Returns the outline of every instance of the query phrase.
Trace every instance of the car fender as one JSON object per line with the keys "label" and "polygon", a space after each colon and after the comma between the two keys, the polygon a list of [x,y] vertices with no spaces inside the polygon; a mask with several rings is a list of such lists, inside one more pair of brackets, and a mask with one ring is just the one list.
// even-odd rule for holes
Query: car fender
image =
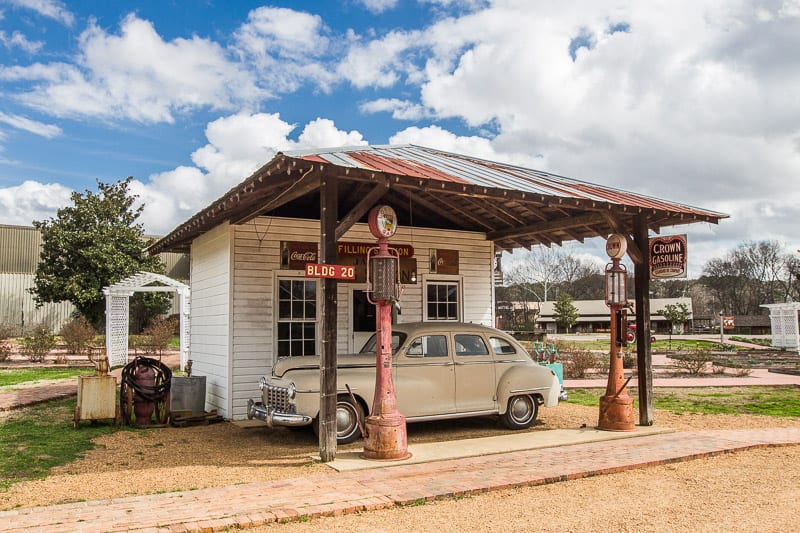
{"label": "car fender", "polygon": [[560,391],[560,384],[556,373],[549,368],[533,363],[529,365],[513,367],[505,371],[498,381],[497,394],[499,414],[505,413],[510,397],[522,394],[531,394],[540,396],[545,407],[553,407],[557,405]]}
{"label": "car fender", "polygon": [[[319,369],[311,371],[305,370],[287,371],[280,380],[285,383],[294,382],[297,393],[295,401],[297,413],[316,418],[320,410],[320,378]],[[375,372],[374,367],[361,369],[338,369],[337,376],[337,394],[348,395],[347,385],[364,409],[364,413],[368,414],[371,408],[375,389]]]}

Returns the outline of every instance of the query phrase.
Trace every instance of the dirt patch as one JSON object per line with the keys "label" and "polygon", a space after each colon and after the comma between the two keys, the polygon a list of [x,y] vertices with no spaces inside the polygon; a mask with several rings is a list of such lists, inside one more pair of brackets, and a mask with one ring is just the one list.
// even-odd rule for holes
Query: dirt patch
{"label": "dirt patch", "polygon": [[[332,470],[309,457],[319,451],[317,438],[308,430],[271,429],[261,426],[246,429],[226,422],[217,424],[184,428],[162,428],[119,432],[96,439],[97,448],[76,461],[53,469],[47,479],[17,483],[0,496],[0,509],[6,509],[118,497],[291,478],[323,473],[334,474]],[[800,421],[757,416],[729,415],[678,415],[657,410],[655,417],[657,425],[681,430],[774,427],[800,427]],[[411,424],[407,427],[409,444],[501,435],[508,433],[495,418],[476,418],[457,421]],[[596,425],[598,408],[565,403],[555,408],[541,408],[539,423],[529,430],[533,432]],[[340,451],[360,450],[362,443],[339,447]]]}

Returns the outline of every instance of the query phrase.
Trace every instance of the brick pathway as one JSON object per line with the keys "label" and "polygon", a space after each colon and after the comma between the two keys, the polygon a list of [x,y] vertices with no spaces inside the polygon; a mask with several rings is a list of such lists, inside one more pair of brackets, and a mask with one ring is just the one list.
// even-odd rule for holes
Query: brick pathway
{"label": "brick pathway", "polygon": [[549,483],[714,455],[731,451],[752,448],[800,444],[800,429],[793,428],[754,430],[725,430],[682,432],[645,436],[614,441],[613,446],[599,442],[410,465],[382,466],[374,469],[199,490],[49,506],[0,512],[0,528],[6,531],[68,532],[77,531],[216,531],[234,527],[244,528],[306,516],[339,515],[450,496]]}
{"label": "brick pathway", "polygon": [[55,399],[59,399],[77,395],[77,380],[69,380],[46,386],[25,388],[14,391],[0,393],[0,412]]}

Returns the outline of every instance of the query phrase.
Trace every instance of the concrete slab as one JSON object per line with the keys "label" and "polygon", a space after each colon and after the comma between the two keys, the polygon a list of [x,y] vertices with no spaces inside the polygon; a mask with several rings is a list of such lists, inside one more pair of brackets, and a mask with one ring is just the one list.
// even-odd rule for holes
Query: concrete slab
{"label": "concrete slab", "polygon": [[[505,453],[515,451],[529,450],[611,440],[624,439],[676,432],[673,428],[655,427],[637,427],[634,431],[626,432],[603,431],[593,428],[565,429],[527,432],[510,434],[500,436],[458,440],[443,442],[413,444],[407,447],[412,456],[406,460],[392,461],[366,460],[360,457],[360,451],[338,453],[335,460],[326,464],[331,468],[340,472],[405,465]],[[319,455],[311,455],[312,459],[320,461]]]}

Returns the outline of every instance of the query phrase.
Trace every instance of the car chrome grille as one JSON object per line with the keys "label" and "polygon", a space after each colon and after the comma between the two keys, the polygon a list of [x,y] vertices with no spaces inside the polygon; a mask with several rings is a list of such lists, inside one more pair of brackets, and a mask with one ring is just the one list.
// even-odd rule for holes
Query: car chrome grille
{"label": "car chrome grille", "polygon": [[295,405],[289,401],[287,388],[267,385],[264,391],[264,403],[269,407],[278,412],[287,413],[295,413]]}

